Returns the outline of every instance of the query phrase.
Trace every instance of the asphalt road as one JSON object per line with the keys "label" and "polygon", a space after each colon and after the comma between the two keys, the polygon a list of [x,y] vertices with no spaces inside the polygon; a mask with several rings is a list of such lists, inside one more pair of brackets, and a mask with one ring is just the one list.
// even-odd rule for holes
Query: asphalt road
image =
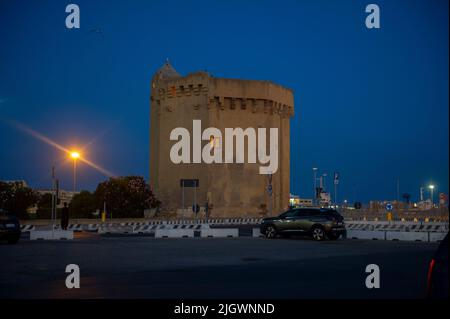
{"label": "asphalt road", "polygon": [[[0,298],[223,298],[422,298],[424,294],[428,262],[438,246],[433,243],[351,240],[316,242],[306,239],[284,239],[270,240],[259,238],[225,238],[156,239],[142,236],[102,236],[95,234],[81,233],[72,241],[60,241],[56,242],[23,240],[16,245],[0,244]],[[65,267],[69,264],[79,264],[81,275],[81,288],[68,290],[65,285]],[[366,274],[365,269],[368,264],[378,264],[381,273],[379,289],[367,289],[365,285]]]}

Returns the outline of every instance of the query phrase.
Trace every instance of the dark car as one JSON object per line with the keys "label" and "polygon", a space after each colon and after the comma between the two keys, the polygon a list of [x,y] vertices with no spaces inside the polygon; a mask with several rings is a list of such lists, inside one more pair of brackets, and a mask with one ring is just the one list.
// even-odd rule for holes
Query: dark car
{"label": "dark car", "polygon": [[326,238],[333,240],[337,239],[342,235],[346,234],[346,231],[343,218],[336,210],[319,208],[292,208],[277,217],[264,218],[261,223],[260,230],[267,238],[274,238],[280,235],[285,237],[296,234],[297,235],[306,235],[310,236],[314,239],[320,241]]}
{"label": "dark car", "polygon": [[0,210],[0,240],[6,240],[8,243],[13,244],[17,243],[20,238],[21,234],[20,223],[15,215],[3,210]]}
{"label": "dark car", "polygon": [[431,261],[430,261],[427,279],[427,297],[434,299],[448,299],[449,295],[449,244],[448,233],[439,246],[437,251]]}

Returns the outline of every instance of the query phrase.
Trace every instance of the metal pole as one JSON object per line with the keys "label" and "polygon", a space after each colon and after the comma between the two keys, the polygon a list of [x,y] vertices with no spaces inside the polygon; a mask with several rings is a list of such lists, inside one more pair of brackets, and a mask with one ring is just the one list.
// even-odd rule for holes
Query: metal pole
{"label": "metal pole", "polygon": [[433,198],[433,194],[434,188],[430,188],[431,192],[431,207],[434,208]]}
{"label": "metal pole", "polygon": [[272,216],[272,196],[271,194],[267,194],[269,195],[269,216]]}
{"label": "metal pole", "polygon": [[335,197],[334,195],[335,198],[335,209],[337,206],[337,185],[335,182],[334,189]]}
{"label": "metal pole", "polygon": [[52,168],[52,206],[51,210],[52,226],[52,239],[53,237],[55,226],[55,221],[56,217],[55,206],[55,169],[53,165]]}
{"label": "metal pole", "polygon": [[269,176],[269,180],[270,192],[268,192],[269,198],[269,216],[272,216],[273,206],[273,194],[272,177],[272,172]]}
{"label": "metal pole", "polygon": [[314,185],[313,200],[313,204],[316,204],[317,198],[316,187],[317,189],[317,168],[313,168],[314,176]]}
{"label": "metal pole", "polygon": [[182,180],[182,203],[183,215],[184,213],[185,208],[184,193],[184,180]]}
{"label": "metal pole", "polygon": [[197,223],[197,206],[196,202],[197,188],[197,182],[198,181],[194,180],[194,203],[195,223]]}
{"label": "metal pole", "polygon": [[400,189],[399,178],[397,178],[397,202],[401,201],[400,200]]}
{"label": "metal pole", "polygon": [[76,159],[74,159],[73,172],[73,191],[76,192]]}

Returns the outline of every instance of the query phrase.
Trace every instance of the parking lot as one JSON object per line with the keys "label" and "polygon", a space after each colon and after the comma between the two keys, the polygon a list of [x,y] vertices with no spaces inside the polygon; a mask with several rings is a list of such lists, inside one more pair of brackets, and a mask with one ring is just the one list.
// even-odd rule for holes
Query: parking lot
{"label": "parking lot", "polygon": [[[0,244],[0,298],[422,298],[424,294],[428,262],[439,244],[433,243],[363,240],[344,240],[317,242],[303,238],[268,240],[263,238],[240,237],[236,238],[205,238],[157,239],[141,235],[117,236],[83,232],[77,234],[74,241],[30,241],[25,238],[16,245]],[[65,285],[65,267],[69,264],[77,264],[80,268],[82,286],[78,289],[68,289]],[[377,264],[380,268],[380,289],[368,289],[365,285],[366,274],[365,269],[368,264]]]}

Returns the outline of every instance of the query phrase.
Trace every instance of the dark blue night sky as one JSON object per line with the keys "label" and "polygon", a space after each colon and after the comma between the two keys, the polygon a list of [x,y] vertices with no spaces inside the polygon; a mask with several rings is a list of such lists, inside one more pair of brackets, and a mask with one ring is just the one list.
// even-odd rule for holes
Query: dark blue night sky
{"label": "dark blue night sky", "polygon": [[[71,189],[71,166],[65,154],[19,130],[15,123],[20,123],[45,135],[66,147],[87,145],[85,156],[118,175],[138,174],[148,177],[149,142],[149,102],[150,80],[154,72],[169,58],[174,67],[182,74],[205,69],[217,77],[270,80],[294,89],[296,114],[291,123],[291,192],[307,198],[312,196],[312,166],[328,173],[327,185],[331,186],[331,175],[335,170],[340,172],[339,198],[351,200],[396,199],[398,178],[401,193],[411,193],[413,201],[417,199],[420,187],[434,182],[438,192],[448,192],[449,134],[448,1],[410,0],[338,1],[334,0],[286,1],[215,0],[205,1],[80,1],[0,1],[0,179],[24,179],[33,187],[50,187],[50,166],[55,162],[63,188]],[[78,172],[79,187],[92,190],[106,176],[81,163]],[[381,8],[381,30],[365,28],[365,5],[376,2]],[[81,29],[65,29],[65,6],[70,3],[79,4],[81,12]],[[89,31],[100,27],[103,34]]]}

